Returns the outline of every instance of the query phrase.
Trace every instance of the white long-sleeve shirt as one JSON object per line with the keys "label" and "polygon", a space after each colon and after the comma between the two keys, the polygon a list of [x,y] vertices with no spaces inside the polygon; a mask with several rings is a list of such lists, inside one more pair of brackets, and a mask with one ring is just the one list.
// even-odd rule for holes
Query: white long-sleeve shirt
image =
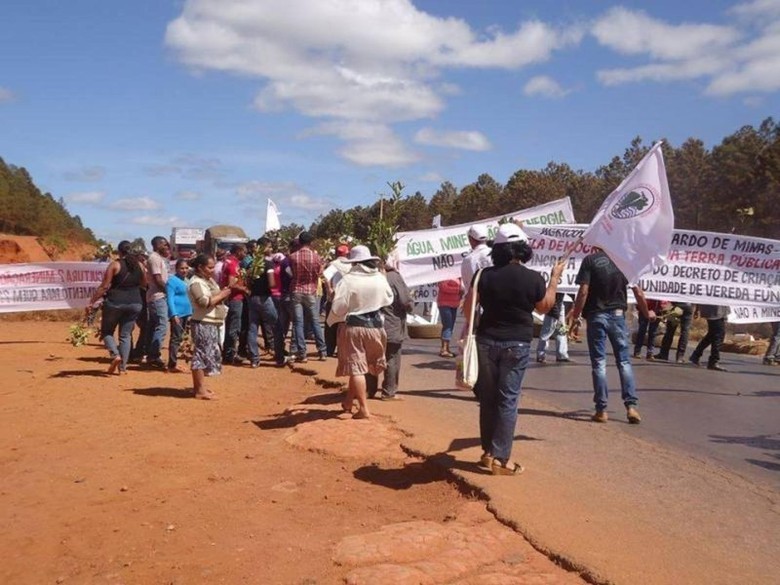
{"label": "white long-sleeve shirt", "polygon": [[361,265],[355,265],[350,272],[346,273],[339,281],[336,286],[331,311],[327,319],[328,326],[345,321],[348,315],[359,315],[378,310],[391,304],[394,298],[392,290],[385,276],[377,269],[371,269]]}

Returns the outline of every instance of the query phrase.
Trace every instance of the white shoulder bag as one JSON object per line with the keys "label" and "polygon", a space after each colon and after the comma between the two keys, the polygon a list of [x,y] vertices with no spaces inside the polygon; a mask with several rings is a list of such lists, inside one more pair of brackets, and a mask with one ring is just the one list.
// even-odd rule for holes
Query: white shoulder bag
{"label": "white shoulder bag", "polygon": [[465,389],[473,389],[477,381],[479,368],[477,346],[475,332],[476,300],[478,293],[478,285],[482,270],[478,270],[472,286],[473,295],[469,309],[470,313],[470,329],[466,333],[461,350],[461,354],[458,359],[456,365],[456,383],[458,387]]}

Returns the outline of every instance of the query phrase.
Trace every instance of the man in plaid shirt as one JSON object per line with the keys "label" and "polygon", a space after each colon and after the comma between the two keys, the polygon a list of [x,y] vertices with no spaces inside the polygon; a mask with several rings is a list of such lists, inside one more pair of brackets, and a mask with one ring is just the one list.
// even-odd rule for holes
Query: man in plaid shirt
{"label": "man in plaid shirt", "polygon": [[292,273],[291,289],[293,308],[293,324],[295,332],[295,339],[297,347],[293,348],[296,354],[296,362],[303,363],[307,362],[306,351],[305,326],[310,324],[313,331],[320,361],[324,361],[326,357],[326,347],[319,317],[320,304],[317,295],[318,284],[323,268],[321,259],[316,251],[310,248],[313,238],[309,232],[304,231],[298,237],[300,248],[288,256]]}

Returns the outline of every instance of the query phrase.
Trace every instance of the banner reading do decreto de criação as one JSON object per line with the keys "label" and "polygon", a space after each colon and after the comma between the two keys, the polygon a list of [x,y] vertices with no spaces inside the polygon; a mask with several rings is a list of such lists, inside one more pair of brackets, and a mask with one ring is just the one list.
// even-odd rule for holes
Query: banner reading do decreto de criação
{"label": "banner reading do decreto de cria\u00e7\u00e3o", "polygon": [[8,264],[0,265],[0,313],[85,308],[103,278],[108,264],[93,262],[52,262],[28,264]]}
{"label": "banner reading do decreto de cria\u00e7\u00e3o", "polygon": [[[688,230],[675,230],[671,247],[666,263],[640,278],[638,282],[648,298],[654,299],[730,306],[733,310],[729,321],[745,323],[780,320],[780,241],[745,236]],[[560,292],[575,293],[578,287],[575,282],[582,259],[591,252],[590,246],[575,242],[587,226],[581,225],[527,227],[526,231],[531,239],[534,255],[527,267],[540,271],[547,279],[554,262],[576,243],[559,285]]]}

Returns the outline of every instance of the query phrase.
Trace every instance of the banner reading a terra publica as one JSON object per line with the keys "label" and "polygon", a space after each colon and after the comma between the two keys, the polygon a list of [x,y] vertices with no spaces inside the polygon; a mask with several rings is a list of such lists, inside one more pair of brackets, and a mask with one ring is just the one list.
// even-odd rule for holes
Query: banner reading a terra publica
{"label": "banner reading a terra publica", "polygon": [[471,250],[468,239],[467,232],[472,225],[484,225],[488,231],[488,239],[493,239],[500,221],[505,218],[523,221],[523,226],[542,226],[574,222],[574,216],[569,196],[534,207],[471,223],[438,228],[398,233],[396,247],[393,253],[397,258],[400,272],[409,287],[435,283],[445,280],[460,278],[460,267],[462,260]]}
{"label": "banner reading a terra publica", "polygon": [[[638,283],[650,299],[677,301],[731,306],[729,321],[737,323],[763,322],[780,320],[780,241],[745,236],[688,230],[674,230],[672,244],[666,263],[641,277]],[[547,281],[554,262],[574,245],[587,226],[583,225],[560,226],[524,226],[534,248],[534,256],[527,266],[541,272]],[[591,247],[579,242],[570,257],[559,285],[559,292],[575,293],[578,288],[575,281],[582,259],[591,252]]]}
{"label": "banner reading a terra publica", "polygon": [[46,263],[0,265],[0,313],[48,310],[75,309],[86,307],[92,295],[102,280],[108,264],[93,262],[52,262]]}

